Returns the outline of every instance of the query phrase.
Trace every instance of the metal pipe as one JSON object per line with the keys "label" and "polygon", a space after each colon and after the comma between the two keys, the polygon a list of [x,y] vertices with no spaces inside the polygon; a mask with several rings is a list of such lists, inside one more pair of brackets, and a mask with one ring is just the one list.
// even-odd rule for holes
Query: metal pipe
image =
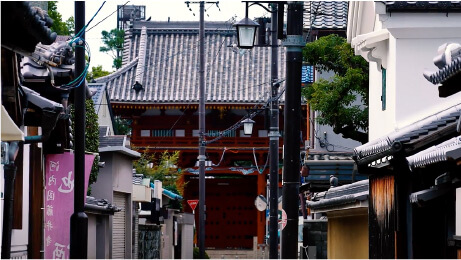
{"label": "metal pipe", "polygon": [[270,218],[269,227],[269,259],[278,259],[278,194],[279,172],[279,140],[280,136],[279,131],[279,114],[278,101],[277,97],[279,84],[275,84],[278,78],[278,55],[277,32],[277,4],[273,3],[271,6],[272,11],[271,16],[271,67],[272,97],[270,119],[270,131],[269,135],[270,141],[269,149],[270,159],[270,171],[269,178],[270,192],[269,205],[270,213],[269,220]]}
{"label": "metal pipe", "polygon": [[199,164],[199,231],[198,235],[199,239],[199,255],[201,259],[205,259],[205,157],[206,146],[205,137],[205,80],[204,76],[205,68],[204,37],[205,37],[204,26],[204,1],[200,1],[200,12],[199,35],[200,46],[199,51],[200,58],[199,71],[199,133],[199,157],[198,155]]}
{"label": "metal pipe", "polygon": [[285,114],[284,129],[285,133],[284,138],[284,161],[283,176],[284,182],[282,190],[283,194],[283,200],[282,204],[287,216],[286,225],[282,231],[281,256],[282,259],[296,259],[298,255],[297,241],[298,237],[298,209],[299,187],[300,155],[300,128],[301,88],[302,50],[304,40],[302,36],[303,16],[303,2],[288,2],[287,25],[287,38],[283,45],[286,46],[287,59],[286,64],[286,82],[285,105],[284,116]]}
{"label": "metal pipe", "polygon": [[[85,176],[85,126],[85,109],[86,89],[84,83],[75,89],[75,134],[74,187],[74,212],[70,219],[70,259],[87,259],[88,235],[88,218],[84,211],[86,194],[84,194]],[[75,1],[75,31],[78,32],[85,26],[85,1]],[[75,48],[75,78],[83,73],[85,65],[85,52],[84,48]],[[84,30],[80,37],[84,39],[85,35]]]}

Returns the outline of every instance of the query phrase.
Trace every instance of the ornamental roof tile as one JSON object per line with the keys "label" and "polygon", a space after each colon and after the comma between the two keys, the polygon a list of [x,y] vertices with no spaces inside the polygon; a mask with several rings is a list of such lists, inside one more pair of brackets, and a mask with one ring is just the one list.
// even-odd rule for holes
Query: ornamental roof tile
{"label": "ornamental roof tile", "polygon": [[[135,21],[133,26],[126,32],[122,62],[123,67],[110,75],[96,79],[96,83],[106,83],[107,88],[111,102],[122,103],[139,103],[150,104],[155,103],[172,104],[199,103],[199,47],[198,22],[171,22]],[[225,22],[205,22],[205,37],[206,69],[205,74],[206,102],[214,104],[230,103],[247,104],[255,104],[267,101],[270,96],[270,67],[271,47],[256,47],[249,51],[242,51],[233,46],[236,42],[236,35],[231,23]],[[278,52],[279,78],[285,78],[285,49],[281,46]]]}
{"label": "ornamental roof tile", "polygon": [[355,159],[358,165],[368,165],[370,162],[372,167],[377,159],[379,163],[390,160],[394,154],[402,150],[407,151],[407,156],[419,151],[423,148],[445,140],[455,134],[461,111],[461,103],[456,105],[425,118],[382,137],[371,141],[354,149]]}

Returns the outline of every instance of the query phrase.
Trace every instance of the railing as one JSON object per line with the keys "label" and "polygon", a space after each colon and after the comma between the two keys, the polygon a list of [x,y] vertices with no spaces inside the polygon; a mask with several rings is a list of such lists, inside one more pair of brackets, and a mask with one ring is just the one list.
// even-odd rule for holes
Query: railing
{"label": "railing", "polygon": [[[175,147],[194,148],[198,147],[198,137],[131,137],[130,143],[131,141],[132,146],[137,147]],[[269,137],[224,137],[219,140],[211,144],[207,145],[208,148],[213,147],[250,147],[248,148],[257,147],[269,147]],[[280,139],[280,142],[283,143],[283,139]]]}

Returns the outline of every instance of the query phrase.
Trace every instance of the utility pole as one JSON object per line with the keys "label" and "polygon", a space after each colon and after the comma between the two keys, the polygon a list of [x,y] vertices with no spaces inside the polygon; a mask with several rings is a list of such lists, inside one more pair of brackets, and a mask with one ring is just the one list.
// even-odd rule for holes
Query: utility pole
{"label": "utility pole", "polygon": [[298,224],[299,175],[300,169],[300,125],[301,91],[302,59],[302,48],[304,45],[302,34],[303,18],[303,2],[288,2],[287,23],[287,35],[283,43],[286,48],[286,85],[285,102],[284,143],[285,147],[284,152],[283,185],[282,194],[283,192],[282,204],[287,216],[287,222],[285,227],[282,231],[281,259],[294,259],[298,258],[297,254]]}
{"label": "utility pole", "polygon": [[277,3],[271,3],[271,63],[271,91],[272,95],[270,119],[270,130],[269,134],[270,142],[269,150],[270,158],[270,172],[269,176],[270,190],[269,207],[270,211],[269,238],[269,259],[278,259],[278,194],[279,172],[279,136],[280,138],[279,129],[279,114],[278,101],[277,97],[279,84],[275,83],[278,77],[278,53],[277,30],[278,25],[277,18]]}
{"label": "utility pole", "polygon": [[205,259],[205,208],[206,210],[205,201],[205,153],[206,149],[205,134],[205,80],[204,75],[205,69],[204,36],[205,38],[204,27],[204,1],[200,1],[200,13],[199,36],[200,47],[199,50],[200,59],[199,70],[199,140],[199,154],[198,158],[199,162],[199,231],[198,235],[199,239],[199,254],[201,259]]}
{"label": "utility pole", "polygon": [[[84,83],[75,89],[75,136],[74,185],[74,212],[71,217],[70,222],[70,259],[87,259],[88,229],[88,218],[84,211],[84,206],[86,194],[84,194],[85,174],[84,168],[85,164],[85,101],[86,95]],[[75,32],[79,32],[85,25],[85,1],[75,1]],[[75,48],[75,78],[83,73],[85,65],[85,52],[84,48]],[[84,39],[85,35],[84,30],[80,37]]]}

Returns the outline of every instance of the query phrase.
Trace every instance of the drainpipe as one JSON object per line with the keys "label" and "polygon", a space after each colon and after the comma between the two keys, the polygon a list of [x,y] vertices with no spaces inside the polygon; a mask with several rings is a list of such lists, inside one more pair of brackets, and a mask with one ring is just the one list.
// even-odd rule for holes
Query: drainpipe
{"label": "drainpipe", "polygon": [[8,153],[9,163],[4,166],[4,176],[5,180],[4,187],[4,206],[3,227],[2,242],[2,246],[1,259],[11,259],[11,241],[12,231],[13,209],[13,204],[14,184],[16,173],[17,168],[14,163],[17,154],[19,149],[18,142],[10,142]]}

